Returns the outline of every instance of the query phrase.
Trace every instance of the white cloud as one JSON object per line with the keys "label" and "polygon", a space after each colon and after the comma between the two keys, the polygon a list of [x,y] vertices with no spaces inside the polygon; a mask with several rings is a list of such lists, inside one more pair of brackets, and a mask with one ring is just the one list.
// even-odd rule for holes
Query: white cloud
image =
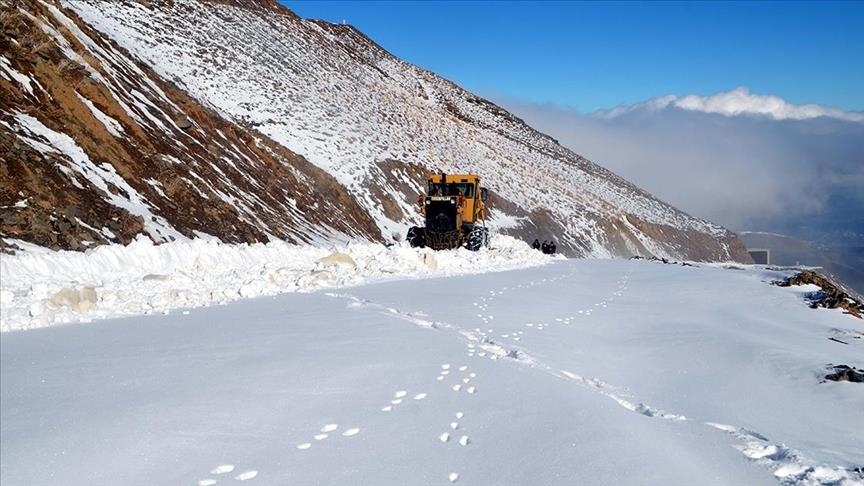
{"label": "white cloud", "polygon": [[689,95],[681,97],[674,95],[669,95],[651,99],[645,102],[598,111],[596,115],[602,118],[611,119],[633,111],[646,110],[658,111],[671,107],[692,111],[730,116],[756,116],[767,117],[777,120],[803,120],[824,117],[853,122],[864,122],[864,113],[846,111],[814,104],[799,105],[791,104],[777,96],[752,94],[746,87],[739,87],[733,90],[719,93],[709,96]]}
{"label": "white cloud", "polygon": [[[837,233],[864,234],[864,142],[864,123],[824,116],[806,119],[777,119],[781,116],[733,116],[718,112],[723,106],[723,96],[708,97],[671,97],[657,98],[619,110],[613,117],[581,113],[561,107],[501,99],[499,103],[535,128],[557,139],[565,146],[620,175],[666,201],[695,216],[706,218],[734,230],[758,230],[785,233],[807,240],[833,242]],[[724,107],[729,112],[757,112],[755,108],[729,102]],[[688,99],[697,100],[685,102],[705,109],[683,109],[674,104]],[[793,105],[774,103],[775,110]],[[780,99],[776,97],[755,97],[751,99]]]}

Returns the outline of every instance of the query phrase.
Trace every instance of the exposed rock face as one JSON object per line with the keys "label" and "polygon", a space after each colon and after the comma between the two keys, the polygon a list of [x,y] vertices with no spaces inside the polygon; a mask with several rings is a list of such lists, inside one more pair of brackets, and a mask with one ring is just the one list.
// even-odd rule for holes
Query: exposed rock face
{"label": "exposed rock face", "polygon": [[428,171],[478,172],[493,194],[491,227],[527,239],[555,239],[560,252],[576,256],[653,255],[678,259],[750,261],[735,235],[716,225],[686,215],[537,132],[506,111],[429,72],[400,61],[352,27],[301,19],[272,0],[175,0],[171,1],[17,0],[3,3],[0,69],[0,235],[55,248],[78,249],[105,242],[126,242],[142,232],[157,242],[207,233],[229,242],[254,242],[276,237],[295,242],[355,238],[379,241],[394,239],[420,220],[414,204]]}
{"label": "exposed rock face", "polygon": [[373,220],[333,177],[272,140],[230,122],[186,95],[92,30],[73,14],[47,3],[24,1],[11,9],[3,8],[0,68],[0,156],[0,231],[2,235],[57,249],[82,250],[91,245],[108,242],[128,243],[135,235],[145,233],[157,242],[206,233],[230,242],[265,242],[272,236],[300,243],[329,237],[377,239],[381,234]]}

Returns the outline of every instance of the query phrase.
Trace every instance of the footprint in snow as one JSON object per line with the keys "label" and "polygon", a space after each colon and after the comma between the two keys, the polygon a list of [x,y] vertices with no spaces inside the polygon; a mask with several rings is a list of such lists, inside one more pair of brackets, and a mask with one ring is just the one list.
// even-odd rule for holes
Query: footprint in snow
{"label": "footprint in snow", "polygon": [[234,477],[235,480],[240,481],[244,481],[249,480],[254,478],[258,475],[258,471],[254,470],[250,470],[242,473]]}
{"label": "footprint in snow", "polygon": [[[222,475],[234,471],[235,466],[230,464],[223,464],[211,469],[210,474],[217,475]],[[258,470],[249,470],[234,476],[234,479],[238,481],[246,481],[255,478],[258,474]],[[204,479],[197,482],[197,486],[211,486],[216,484],[217,480],[207,478],[209,479]]]}
{"label": "footprint in snow", "polygon": [[338,424],[327,424],[320,429],[320,431],[324,433],[328,433],[334,431],[338,429]]}
{"label": "footprint in snow", "polygon": [[353,428],[346,430],[342,435],[346,437],[350,437],[356,435],[360,432],[360,428]]}
{"label": "footprint in snow", "polygon": [[425,393],[418,393],[412,398],[415,400],[422,400],[427,397],[427,394]]}

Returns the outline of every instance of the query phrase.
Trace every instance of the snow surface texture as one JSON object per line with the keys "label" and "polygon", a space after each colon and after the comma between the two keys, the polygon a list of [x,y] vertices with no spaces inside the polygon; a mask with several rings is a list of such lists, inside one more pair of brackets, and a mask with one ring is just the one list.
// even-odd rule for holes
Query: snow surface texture
{"label": "snow surface texture", "polygon": [[440,252],[410,249],[405,242],[400,246],[361,243],[329,248],[293,245],[282,242],[247,245],[228,245],[213,239],[183,240],[156,246],[146,238],[140,238],[128,246],[116,245],[101,246],[83,253],[67,251],[54,252],[36,249],[0,257],[0,331],[28,329],[66,322],[79,322],[110,317],[169,311],[173,309],[224,303],[241,298],[358,284],[372,280],[426,276],[445,276],[515,268],[548,263],[555,259],[533,250],[524,242],[502,235],[494,235],[488,248],[474,253],[464,249]]}
{"label": "snow surface texture", "polygon": [[448,81],[392,56],[350,26],[324,25],[265,10],[190,0],[176,0],[171,8],[132,2],[107,2],[88,0],[62,0],[62,4],[75,10],[83,19],[202,102],[228,118],[253,127],[327,171],[348,188],[375,219],[384,235],[403,234],[406,223],[418,221],[408,197],[395,199],[405,219],[391,220],[367,186],[383,184],[384,194],[399,194],[406,186],[419,193],[416,180],[396,180],[395,174],[384,174],[376,163],[389,159],[453,173],[470,171],[479,173],[496,193],[528,211],[550,209],[565,226],[560,240],[585,242],[584,256],[611,257],[606,231],[596,221],[616,221],[631,231],[656,255],[677,258],[678,249],[663,245],[629,224],[624,216],[631,213],[644,221],[724,237],[729,233],[717,225],[691,217],[658,200],[619,177],[572,152],[497,107],[465,91]]}
{"label": "snow surface texture", "polygon": [[844,345],[825,339],[840,332],[860,332],[860,321],[836,311],[807,309],[801,290],[766,285],[781,274],[752,269],[693,268],[638,261],[564,260],[540,267],[477,275],[378,283],[306,294],[294,293],[177,313],[2,334],[0,372],[3,399],[0,408],[0,479],[4,486],[31,484],[129,484],[216,485],[248,480],[252,484],[671,485],[861,485],[864,460],[864,390],[859,384],[820,382],[827,362],[861,366],[862,343]]}
{"label": "snow surface texture", "polygon": [[727,92],[722,92],[709,96],[688,95],[682,97],[671,95],[654,98],[638,104],[617,107],[610,110],[600,110],[595,114],[603,118],[614,118],[622,114],[645,108],[653,111],[674,107],[686,110],[720,114],[727,116],[763,116],[778,120],[801,120],[824,117],[854,122],[864,122],[864,113],[852,112],[813,104],[801,105],[792,104],[776,96],[752,94],[747,88],[740,87]]}

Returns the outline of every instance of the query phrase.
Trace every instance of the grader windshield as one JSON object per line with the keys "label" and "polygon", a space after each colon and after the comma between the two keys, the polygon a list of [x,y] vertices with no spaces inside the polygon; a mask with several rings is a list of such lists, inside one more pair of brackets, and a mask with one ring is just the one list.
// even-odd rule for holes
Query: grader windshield
{"label": "grader windshield", "polygon": [[461,195],[467,198],[474,198],[474,183],[445,183],[447,184],[429,182],[428,187],[428,196],[454,196]]}

